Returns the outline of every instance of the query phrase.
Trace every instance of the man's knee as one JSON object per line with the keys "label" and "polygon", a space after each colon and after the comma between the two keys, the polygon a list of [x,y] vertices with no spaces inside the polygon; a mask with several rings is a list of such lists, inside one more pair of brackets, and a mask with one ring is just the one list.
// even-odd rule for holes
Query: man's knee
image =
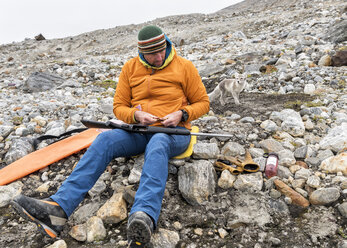
{"label": "man's knee", "polygon": [[98,144],[101,142],[102,143],[108,142],[106,141],[109,139],[110,135],[108,135],[109,131],[105,131],[107,132],[103,132],[98,135],[93,143],[93,145]]}
{"label": "man's knee", "polygon": [[156,142],[163,142],[168,143],[170,139],[170,136],[168,134],[164,133],[158,133],[154,134],[154,135],[151,140],[152,142],[152,140]]}

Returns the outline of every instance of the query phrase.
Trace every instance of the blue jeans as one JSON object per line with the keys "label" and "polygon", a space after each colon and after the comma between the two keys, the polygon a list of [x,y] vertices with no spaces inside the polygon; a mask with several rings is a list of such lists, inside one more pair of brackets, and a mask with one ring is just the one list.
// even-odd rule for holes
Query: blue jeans
{"label": "blue jeans", "polygon": [[168,162],[169,158],[176,156],[185,151],[189,144],[190,140],[190,135],[169,135],[164,133],[148,134],[142,134],[129,132],[119,129],[115,129],[100,133],[88,149],[71,174],[64,182],[56,193],[50,197],[61,206],[69,217],[75,209],[84,198],[87,192],[92,188],[107,166],[115,157],[128,157],[144,153],[145,158],[139,185],[130,214],[137,211],[143,211],[153,218],[156,224],[158,220],[167,179],[168,175]]}

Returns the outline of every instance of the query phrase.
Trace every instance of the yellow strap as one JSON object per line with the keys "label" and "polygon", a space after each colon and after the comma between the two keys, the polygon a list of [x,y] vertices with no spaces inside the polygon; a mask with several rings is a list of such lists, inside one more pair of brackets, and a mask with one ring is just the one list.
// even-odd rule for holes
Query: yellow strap
{"label": "yellow strap", "polygon": [[[172,158],[175,159],[182,159],[191,156],[193,152],[193,147],[195,143],[196,145],[197,139],[198,138],[194,135],[191,135],[191,139],[188,148],[183,153],[175,157]],[[199,132],[199,128],[196,126],[192,126],[191,131],[191,132],[195,133]]]}

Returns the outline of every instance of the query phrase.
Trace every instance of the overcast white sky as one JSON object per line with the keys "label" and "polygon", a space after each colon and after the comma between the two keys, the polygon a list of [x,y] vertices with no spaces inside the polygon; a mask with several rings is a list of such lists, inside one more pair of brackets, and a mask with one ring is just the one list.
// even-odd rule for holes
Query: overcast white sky
{"label": "overcast white sky", "polygon": [[33,38],[41,32],[47,39],[56,38],[60,38],[74,35],[99,29],[105,29],[128,24],[137,24],[152,20],[156,18],[171,15],[198,13],[208,14],[242,1],[242,0],[178,0],[171,1],[151,0],[66,0],[0,0],[0,44],[9,43],[13,41],[21,41],[27,38]]}

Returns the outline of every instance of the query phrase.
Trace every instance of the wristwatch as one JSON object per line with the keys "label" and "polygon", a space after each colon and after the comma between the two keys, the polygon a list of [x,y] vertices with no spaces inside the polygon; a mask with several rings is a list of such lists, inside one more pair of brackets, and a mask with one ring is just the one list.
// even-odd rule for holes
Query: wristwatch
{"label": "wristwatch", "polygon": [[182,122],[186,122],[187,121],[189,117],[188,113],[184,110],[180,110],[182,111],[182,116],[181,120]]}

